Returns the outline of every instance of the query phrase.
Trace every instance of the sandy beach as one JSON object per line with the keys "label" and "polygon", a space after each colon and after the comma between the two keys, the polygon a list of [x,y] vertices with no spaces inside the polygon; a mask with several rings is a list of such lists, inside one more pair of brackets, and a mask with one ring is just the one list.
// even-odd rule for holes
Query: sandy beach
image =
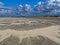
{"label": "sandy beach", "polygon": [[0,18],[0,45],[60,45],[60,20],[56,19],[57,20],[53,19],[44,19],[30,18]]}

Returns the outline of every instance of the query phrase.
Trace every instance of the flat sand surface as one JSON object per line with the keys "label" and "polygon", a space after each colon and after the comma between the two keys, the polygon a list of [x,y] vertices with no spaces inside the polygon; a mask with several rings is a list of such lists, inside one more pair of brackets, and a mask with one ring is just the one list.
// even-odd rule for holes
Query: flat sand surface
{"label": "flat sand surface", "polygon": [[19,17],[21,18],[0,18],[0,45],[60,45],[60,20],[58,19],[44,19],[30,18],[23,18]]}

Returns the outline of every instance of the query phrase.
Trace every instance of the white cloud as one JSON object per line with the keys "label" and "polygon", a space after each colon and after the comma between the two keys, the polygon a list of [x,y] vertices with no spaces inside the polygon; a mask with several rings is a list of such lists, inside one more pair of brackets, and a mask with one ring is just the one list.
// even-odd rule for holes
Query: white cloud
{"label": "white cloud", "polygon": [[54,2],[56,0],[49,0],[49,2]]}
{"label": "white cloud", "polygon": [[46,0],[49,2],[55,2],[53,1],[57,2],[55,1],[60,2],[60,0]]}
{"label": "white cloud", "polygon": [[[32,15],[32,13],[37,13],[37,16],[39,14],[39,15],[43,15],[43,14],[45,15],[49,13],[49,16],[50,14],[54,13],[54,14],[60,12],[59,7],[60,7],[60,3],[59,2],[60,2],[60,0],[47,0],[47,2],[38,2],[36,5],[34,5],[34,8],[31,8],[31,5],[27,4],[25,6],[20,5],[18,6],[18,11],[16,11],[17,12],[17,14],[20,14],[20,15],[25,15],[25,14],[28,15],[31,14]],[[6,8],[8,10],[8,13],[10,14],[12,9],[13,10],[13,8],[11,9],[11,8],[7,7],[7,8],[3,6],[4,4],[3,2],[0,2],[0,9],[2,7]],[[6,13],[6,11],[4,10],[1,11],[0,13],[4,14],[3,13]],[[10,9],[9,11],[8,9]],[[15,13],[15,12],[12,12]],[[56,6],[56,5],[58,5]],[[47,13],[47,12],[49,12]],[[57,1],[57,2],[56,1]],[[55,8],[56,7],[56,8]],[[44,14],[45,13],[45,14]],[[35,15],[35,14],[34,15]]]}
{"label": "white cloud", "polygon": [[4,3],[2,2],[0,2],[0,8],[3,7]]}
{"label": "white cloud", "polygon": [[19,5],[19,7],[24,7],[21,5]]}
{"label": "white cloud", "polygon": [[25,10],[27,11],[31,10],[31,6],[28,4],[25,5]]}
{"label": "white cloud", "polygon": [[4,5],[4,3],[2,2],[0,2],[0,5]]}
{"label": "white cloud", "polygon": [[60,2],[60,0],[55,0],[59,2]]}
{"label": "white cloud", "polygon": [[41,5],[42,2],[38,2],[38,5]]}

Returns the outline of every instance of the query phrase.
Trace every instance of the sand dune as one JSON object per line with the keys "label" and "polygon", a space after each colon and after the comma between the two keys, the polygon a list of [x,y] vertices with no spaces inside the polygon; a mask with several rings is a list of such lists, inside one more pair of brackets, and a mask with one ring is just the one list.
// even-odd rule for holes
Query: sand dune
{"label": "sand dune", "polygon": [[[59,37],[60,37],[60,34],[59,34],[60,33],[60,29],[59,29],[60,27],[59,25],[56,25],[56,26],[50,26],[50,27],[40,28],[40,29],[33,29],[33,30],[28,30],[28,31],[25,30],[25,31],[17,31],[17,30],[11,30],[11,29],[7,29],[3,31],[2,30],[0,30],[0,43],[11,36],[15,37],[19,39],[19,42],[18,43],[22,45],[21,43],[22,43],[23,39],[27,38],[27,43],[29,43],[30,42],[30,44],[29,45],[31,44],[32,45],[31,43],[33,43],[31,42],[32,41],[32,39],[34,39],[37,38],[38,40],[41,40],[39,36],[42,36],[42,39],[44,37],[45,40],[47,40],[47,42],[45,42],[46,43],[46,45],[50,45],[50,44],[48,44],[49,43],[47,39],[49,39],[52,43],[51,45],[54,45],[53,43],[55,42],[55,43],[57,43],[57,44],[55,44],[55,45],[60,45],[60,38]],[[31,37],[33,38],[31,39]],[[36,45],[38,45],[37,43]],[[34,42],[34,41],[33,41]],[[43,43],[42,43],[43,44]],[[27,44],[28,45],[28,44]]]}

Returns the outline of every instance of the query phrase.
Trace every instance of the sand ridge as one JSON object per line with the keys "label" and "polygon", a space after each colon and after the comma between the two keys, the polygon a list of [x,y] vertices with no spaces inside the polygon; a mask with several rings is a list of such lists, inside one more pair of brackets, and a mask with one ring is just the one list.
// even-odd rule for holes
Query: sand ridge
{"label": "sand ridge", "polygon": [[38,36],[40,35],[46,37],[47,37],[55,42],[60,44],[60,38],[57,37],[60,37],[60,35],[57,33],[60,32],[59,27],[60,29],[60,26],[59,25],[53,26],[52,26],[43,28],[30,30],[26,31],[27,30],[23,31],[20,31],[8,29],[3,31],[1,29],[0,32],[0,42],[1,42],[5,39],[11,36],[11,35],[16,37],[20,39],[19,43],[21,43],[23,39],[27,37],[27,38],[31,37],[35,38],[33,37],[37,37],[38,40],[40,38]]}

